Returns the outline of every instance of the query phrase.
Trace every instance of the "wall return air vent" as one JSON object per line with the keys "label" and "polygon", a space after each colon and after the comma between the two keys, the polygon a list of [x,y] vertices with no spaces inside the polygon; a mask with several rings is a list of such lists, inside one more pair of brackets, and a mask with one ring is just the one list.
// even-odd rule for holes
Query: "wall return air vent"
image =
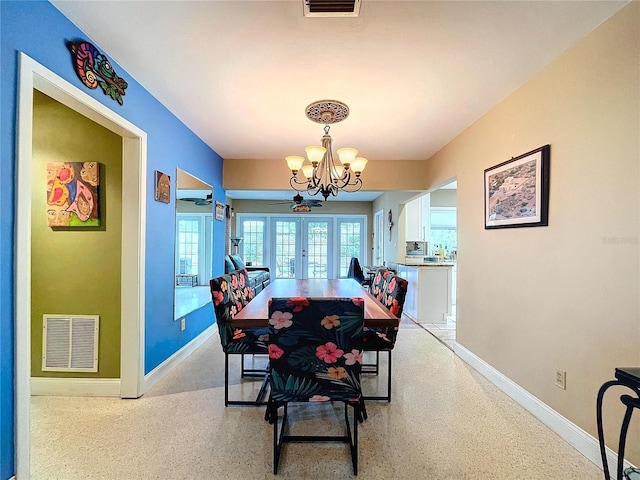
{"label": "wall return air vent", "polygon": [[85,315],[60,315],[44,314],[43,319],[43,356],[42,371],[84,372],[98,372],[98,348],[99,316]]}
{"label": "wall return air vent", "polygon": [[361,0],[303,0],[304,16],[307,17],[356,17],[359,15]]}

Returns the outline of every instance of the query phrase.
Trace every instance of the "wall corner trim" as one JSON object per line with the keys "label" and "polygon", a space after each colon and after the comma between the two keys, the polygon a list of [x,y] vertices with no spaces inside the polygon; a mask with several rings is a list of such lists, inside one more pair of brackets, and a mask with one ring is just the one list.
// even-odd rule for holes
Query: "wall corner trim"
{"label": "wall corner trim", "polygon": [[[530,393],[460,344],[456,343],[453,348],[456,355],[480,373],[496,386],[577,450],[589,460],[602,469],[599,445],[598,439],[588,433]],[[616,477],[617,453],[607,447],[607,457],[612,478]],[[632,465],[625,461],[625,469]]]}
{"label": "wall corner trim", "polygon": [[150,372],[144,378],[143,393],[145,393],[165,377],[169,373],[180,364],[199,347],[218,332],[217,324],[213,323],[199,335],[184,346]]}

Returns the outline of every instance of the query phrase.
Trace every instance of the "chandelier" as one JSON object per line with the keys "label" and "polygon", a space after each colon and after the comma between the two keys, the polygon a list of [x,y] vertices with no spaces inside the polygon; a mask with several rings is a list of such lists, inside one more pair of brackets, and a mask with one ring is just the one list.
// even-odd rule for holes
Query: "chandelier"
{"label": "chandelier", "polygon": [[[291,172],[290,185],[295,191],[305,191],[310,195],[322,194],[325,200],[331,195],[336,197],[339,191],[350,192],[355,192],[361,189],[362,183],[360,176],[367,162],[366,158],[357,156],[358,150],[354,148],[346,147],[337,150],[340,164],[335,163],[332,152],[332,140],[329,134],[330,124],[337,123],[347,118],[349,111],[348,105],[334,100],[321,100],[313,103],[306,107],[306,115],[311,120],[325,125],[321,146],[309,146],[305,148],[309,163],[305,163],[305,158],[301,156],[290,156],[284,157]],[[302,179],[297,178],[299,170],[302,174]]]}

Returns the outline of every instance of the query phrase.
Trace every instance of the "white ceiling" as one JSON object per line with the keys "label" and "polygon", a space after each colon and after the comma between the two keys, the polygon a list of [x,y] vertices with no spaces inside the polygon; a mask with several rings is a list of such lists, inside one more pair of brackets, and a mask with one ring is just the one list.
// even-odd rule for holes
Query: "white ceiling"
{"label": "white ceiling", "polygon": [[[128,72],[118,72],[125,78],[135,78],[224,159],[279,159],[291,154],[303,154],[305,145],[319,144],[323,127],[305,118],[305,107],[316,100],[336,99],[350,106],[350,117],[331,127],[334,147],[354,146],[369,160],[426,160],[561,53],[622,7],[627,1],[362,1],[359,18],[304,18],[302,0],[274,1],[84,1],[52,0],[54,5],[88,35],[89,39]],[[130,89],[124,99],[125,104],[136,92]]]}

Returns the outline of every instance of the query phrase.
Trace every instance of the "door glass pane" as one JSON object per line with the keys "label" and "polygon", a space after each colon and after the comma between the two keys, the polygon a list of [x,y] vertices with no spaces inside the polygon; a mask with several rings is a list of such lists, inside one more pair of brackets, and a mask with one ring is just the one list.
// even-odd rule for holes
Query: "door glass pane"
{"label": "door glass pane", "polygon": [[328,262],[328,222],[324,221],[320,222],[309,221],[307,224],[307,273],[306,278],[328,278],[327,264]]}
{"label": "door glass pane", "polygon": [[265,222],[262,220],[243,220],[241,228],[243,240],[241,244],[242,248],[242,257],[246,263],[250,263],[253,265],[265,266],[264,251],[264,236]]}
{"label": "door glass pane", "polygon": [[[354,222],[342,221],[339,228],[340,255],[339,262],[339,277],[343,278],[347,277],[351,257],[360,257],[361,253],[362,229],[363,227],[362,222],[358,221]],[[359,259],[361,264],[364,264],[363,259]]]}
{"label": "door glass pane", "polygon": [[294,220],[290,221],[280,220],[276,220],[274,226],[275,232],[275,255],[276,267],[275,272],[276,278],[295,278],[296,264],[295,260],[296,256],[296,244],[297,222]]}

